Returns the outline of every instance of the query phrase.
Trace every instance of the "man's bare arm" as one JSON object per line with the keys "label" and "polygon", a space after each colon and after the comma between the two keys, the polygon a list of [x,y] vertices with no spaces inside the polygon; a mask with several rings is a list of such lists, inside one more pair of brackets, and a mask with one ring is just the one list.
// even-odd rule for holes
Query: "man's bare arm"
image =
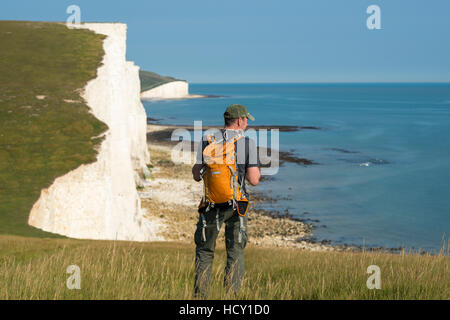
{"label": "man's bare arm", "polygon": [[259,183],[260,177],[261,176],[259,167],[248,167],[246,173],[246,178],[249,183],[254,186],[255,186]]}

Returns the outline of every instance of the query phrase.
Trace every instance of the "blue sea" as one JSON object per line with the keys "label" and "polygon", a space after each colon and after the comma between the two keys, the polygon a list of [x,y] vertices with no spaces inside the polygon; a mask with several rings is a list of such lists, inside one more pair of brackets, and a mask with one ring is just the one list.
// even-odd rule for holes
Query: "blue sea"
{"label": "blue sea", "polygon": [[418,249],[435,252],[442,248],[444,239],[446,248],[450,229],[450,84],[376,84],[190,84],[190,93],[220,95],[216,98],[159,101],[143,101],[148,116],[159,119],[157,123],[192,125],[194,120],[202,120],[204,125],[223,126],[223,113],[227,105],[237,103],[245,105],[257,120],[249,124],[262,125],[318,126],[321,130],[302,130],[294,132],[280,132],[280,151],[292,151],[296,156],[312,160],[318,164],[309,166],[287,163],[269,180],[255,187],[280,200],[263,207],[283,211],[288,208],[290,214],[301,219],[314,222],[313,236],[319,241],[331,239],[332,243],[376,247]]}

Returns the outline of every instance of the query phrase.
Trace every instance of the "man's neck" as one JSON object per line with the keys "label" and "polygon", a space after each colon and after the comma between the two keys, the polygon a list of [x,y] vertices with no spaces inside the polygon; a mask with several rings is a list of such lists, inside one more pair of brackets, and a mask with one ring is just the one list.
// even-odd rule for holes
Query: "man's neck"
{"label": "man's neck", "polygon": [[225,130],[232,130],[236,131],[241,130],[237,127],[224,127]]}

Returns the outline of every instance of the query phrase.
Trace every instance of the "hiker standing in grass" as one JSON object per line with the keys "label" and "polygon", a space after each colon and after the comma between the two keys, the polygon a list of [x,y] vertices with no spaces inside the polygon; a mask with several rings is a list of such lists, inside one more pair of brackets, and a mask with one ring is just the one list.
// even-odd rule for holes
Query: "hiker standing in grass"
{"label": "hiker standing in grass", "polygon": [[246,107],[238,104],[228,106],[224,114],[225,127],[219,131],[213,134],[205,136],[199,144],[196,163],[192,169],[194,181],[204,181],[204,194],[198,210],[200,215],[194,237],[196,246],[194,295],[198,297],[207,298],[211,279],[212,266],[217,236],[223,223],[225,223],[225,230],[227,257],[224,282],[226,289],[235,292],[239,291],[244,273],[244,249],[248,241],[247,225],[248,195],[245,185],[245,179],[253,186],[259,184],[260,172],[258,165],[256,143],[251,139],[243,135],[248,123],[248,119],[253,120]]}

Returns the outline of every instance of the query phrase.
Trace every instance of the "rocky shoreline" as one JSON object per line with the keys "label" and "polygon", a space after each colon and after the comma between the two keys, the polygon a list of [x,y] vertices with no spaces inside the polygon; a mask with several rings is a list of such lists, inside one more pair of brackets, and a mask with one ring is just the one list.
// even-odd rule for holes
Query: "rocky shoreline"
{"label": "rocky shoreline", "polygon": [[[168,125],[148,124],[148,127],[152,129],[147,132],[147,141],[150,145],[157,144],[157,145],[174,146],[180,142],[178,141],[171,141],[172,133],[175,129],[184,129],[191,132],[194,130],[194,126],[180,125]],[[291,151],[279,151],[279,162],[275,165],[282,165],[286,162],[295,163],[299,165],[315,165],[319,164],[311,160],[295,156]],[[250,126],[247,128],[256,130],[261,129],[277,129],[281,132],[289,132],[303,130],[321,130],[317,127],[303,126],[281,125],[283,126]],[[264,167],[270,167],[272,164],[265,159],[261,159],[265,164],[259,166]],[[203,126],[201,130],[205,130],[217,128],[217,126]],[[196,150],[196,143],[191,140],[191,150]],[[262,152],[270,159],[271,150],[269,148],[266,152]],[[148,123],[152,119],[156,121],[158,119],[147,118]],[[258,154],[260,148],[258,146]]]}
{"label": "rocky shoreline", "polygon": [[[198,218],[197,206],[203,191],[201,183],[195,182],[192,178],[191,170],[192,164],[174,164],[170,157],[171,148],[179,141],[170,141],[171,131],[180,126],[166,126],[149,124],[147,128],[148,143],[152,164],[150,168],[152,177],[148,180],[140,188],[142,206],[150,219],[158,218],[167,228],[160,234],[168,240],[176,241],[193,242],[193,236]],[[275,200],[249,186],[252,204],[249,210],[249,245],[264,247],[288,247],[314,251],[352,251],[358,249],[354,247],[330,245],[327,241],[315,242],[312,238],[313,224],[291,217],[287,211],[283,213],[254,208],[259,204]],[[224,237],[224,227],[218,237]],[[192,151],[192,160],[195,155]],[[268,183],[266,180],[260,183]]]}
{"label": "rocky shoreline", "polygon": [[[162,234],[167,240],[193,242],[193,236],[198,218],[197,207],[203,191],[201,183],[194,182],[191,171],[192,164],[174,164],[171,159],[171,149],[181,141],[171,141],[172,130],[181,129],[193,130],[194,126],[147,124],[147,140],[152,162],[150,169],[153,177],[140,187],[142,205],[150,219],[159,219],[167,227]],[[337,245],[328,240],[317,241],[312,234],[315,224],[320,221],[307,218],[299,218],[291,216],[288,209],[278,211],[261,209],[261,205],[271,202],[275,204],[278,200],[248,185],[251,203],[249,211],[249,245],[264,247],[287,247],[315,251],[338,251],[400,253],[404,248],[390,248],[378,247],[374,248],[345,244]],[[280,167],[286,162],[295,163],[299,165],[320,165],[320,164],[307,159],[297,157],[291,152],[280,151]],[[277,128],[281,131],[310,130],[321,130],[321,128],[313,127],[281,126],[260,126],[268,129]],[[272,177],[262,176],[259,183],[270,183]],[[197,144],[192,141],[183,141],[191,145],[191,150],[196,150]],[[193,162],[196,156],[192,151],[190,158]],[[223,227],[219,236],[224,237]],[[344,152],[348,150],[338,150]]]}

